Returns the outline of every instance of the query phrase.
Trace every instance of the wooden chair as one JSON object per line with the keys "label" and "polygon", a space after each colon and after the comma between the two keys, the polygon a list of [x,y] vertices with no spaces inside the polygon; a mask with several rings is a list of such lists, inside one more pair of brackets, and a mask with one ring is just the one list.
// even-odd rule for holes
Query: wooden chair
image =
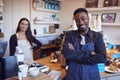
{"label": "wooden chair", "polygon": [[40,54],[41,54],[40,48],[34,51],[33,52],[33,59],[36,60],[41,58]]}

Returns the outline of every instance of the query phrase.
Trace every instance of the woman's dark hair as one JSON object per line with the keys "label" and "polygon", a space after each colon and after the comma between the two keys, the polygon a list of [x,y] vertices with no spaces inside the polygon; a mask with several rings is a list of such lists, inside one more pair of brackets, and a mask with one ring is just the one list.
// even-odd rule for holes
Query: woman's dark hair
{"label": "woman's dark hair", "polygon": [[32,47],[32,36],[33,38],[31,30],[30,21],[26,18],[21,18],[18,24],[16,31],[16,33],[20,31],[20,23],[24,20],[26,20],[28,23],[28,28],[25,33],[26,37]]}
{"label": "woman's dark hair", "polygon": [[75,10],[73,14],[74,15],[80,12],[85,12],[88,16],[88,11],[84,8],[79,8]]}

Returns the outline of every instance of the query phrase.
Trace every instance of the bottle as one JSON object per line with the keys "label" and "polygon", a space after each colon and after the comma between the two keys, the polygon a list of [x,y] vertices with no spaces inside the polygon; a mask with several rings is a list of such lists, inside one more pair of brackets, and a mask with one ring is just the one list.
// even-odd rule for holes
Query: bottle
{"label": "bottle", "polygon": [[35,28],[34,31],[34,35],[38,34],[37,33]]}
{"label": "bottle", "polygon": [[18,65],[20,65],[24,63],[24,57],[23,50],[19,47],[17,45],[15,55],[17,58]]}
{"label": "bottle", "polygon": [[22,76],[21,71],[22,70],[18,69],[18,80],[22,80]]}

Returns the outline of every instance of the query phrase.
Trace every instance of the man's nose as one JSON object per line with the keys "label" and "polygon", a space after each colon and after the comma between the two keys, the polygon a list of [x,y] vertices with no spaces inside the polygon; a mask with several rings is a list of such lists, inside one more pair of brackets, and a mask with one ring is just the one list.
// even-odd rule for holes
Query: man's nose
{"label": "man's nose", "polygon": [[79,24],[82,25],[85,23],[83,20],[79,20]]}

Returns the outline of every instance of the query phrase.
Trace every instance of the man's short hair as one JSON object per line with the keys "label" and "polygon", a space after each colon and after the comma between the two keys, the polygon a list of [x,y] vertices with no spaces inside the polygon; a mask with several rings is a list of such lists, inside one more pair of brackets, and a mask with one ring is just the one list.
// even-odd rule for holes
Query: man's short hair
{"label": "man's short hair", "polygon": [[84,8],[79,8],[75,10],[73,14],[74,15],[80,12],[85,12],[88,16],[88,11]]}

